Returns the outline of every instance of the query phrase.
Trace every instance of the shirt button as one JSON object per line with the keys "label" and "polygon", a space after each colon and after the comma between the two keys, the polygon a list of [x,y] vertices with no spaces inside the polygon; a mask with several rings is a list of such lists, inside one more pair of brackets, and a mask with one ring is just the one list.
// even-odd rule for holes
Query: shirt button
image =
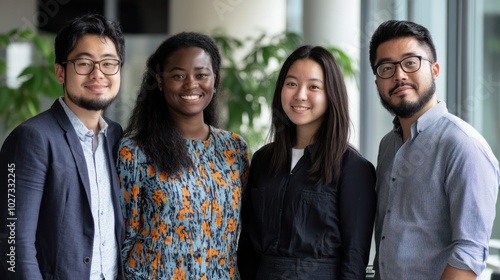
{"label": "shirt button", "polygon": [[391,210],[387,210],[387,213],[391,213]]}
{"label": "shirt button", "polygon": [[85,264],[89,264],[91,260],[91,258],[89,257],[85,257],[83,261],[84,261]]}
{"label": "shirt button", "polygon": [[384,240],[385,238],[385,236],[381,236],[383,237],[380,239]]}
{"label": "shirt button", "polygon": [[397,178],[392,178],[392,181],[395,181],[396,179]]}

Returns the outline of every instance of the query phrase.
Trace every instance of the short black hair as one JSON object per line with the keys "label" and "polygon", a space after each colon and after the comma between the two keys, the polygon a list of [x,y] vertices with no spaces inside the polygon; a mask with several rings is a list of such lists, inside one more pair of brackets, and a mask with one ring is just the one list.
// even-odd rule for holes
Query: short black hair
{"label": "short black hair", "polygon": [[103,37],[107,37],[111,39],[115,45],[119,58],[123,64],[125,56],[125,47],[124,38],[119,23],[108,20],[103,16],[99,14],[86,14],[67,22],[65,26],[60,30],[55,39],[55,63],[60,64],[66,61],[70,52],[74,49],[79,39],[85,35],[97,35]]}
{"label": "short black hair", "polygon": [[370,45],[369,58],[373,73],[376,73],[375,65],[376,55],[376,51],[380,44],[393,39],[405,37],[412,37],[419,41],[419,43],[428,47],[431,53],[431,60],[434,62],[438,61],[435,47],[429,30],[423,26],[410,21],[389,20],[382,23],[375,31],[371,38]]}

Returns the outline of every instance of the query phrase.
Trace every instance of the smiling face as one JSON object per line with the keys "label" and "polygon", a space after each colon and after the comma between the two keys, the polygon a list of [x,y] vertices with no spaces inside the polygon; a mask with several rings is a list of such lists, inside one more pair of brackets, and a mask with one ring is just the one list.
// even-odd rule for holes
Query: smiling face
{"label": "smiling face", "polygon": [[165,97],[167,105],[170,109],[173,118],[177,120],[181,118],[190,118],[194,117],[203,119],[203,111],[211,101],[214,93],[215,76],[213,70],[210,56],[203,49],[196,47],[190,47],[188,48],[182,48],[172,53],[164,66],[162,75],[157,78]]}
{"label": "smiling face", "polygon": [[327,96],[325,91],[324,74],[322,67],[316,62],[310,59],[301,59],[294,62],[290,67],[285,78],[281,94],[281,101],[283,109],[290,120],[296,125],[298,130],[305,129],[311,133],[315,133],[320,126],[324,118],[324,115],[327,109]]}
{"label": "smiling face", "polygon": [[[377,86],[382,103],[388,111],[402,118],[410,118],[414,116],[419,116],[429,109],[436,103],[435,90],[435,80],[439,74],[439,64],[422,59],[420,69],[413,73],[407,73],[403,71],[399,65],[394,66],[396,69],[394,74],[391,78],[383,79],[377,76],[375,82]],[[421,56],[427,59],[431,59],[428,48],[422,45],[413,37],[404,37],[387,41],[379,45],[377,49],[376,56],[375,65],[385,62],[392,62],[399,61],[409,56]]]}
{"label": "smiling face", "polygon": [[[56,64],[55,69],[56,75],[59,82],[64,85],[64,101],[72,110],[79,108],[87,110],[97,111],[105,109],[117,96],[120,86],[120,81],[121,75],[120,70],[114,75],[104,75],[100,70],[100,65],[96,65],[91,73],[84,75],[77,74],[73,63],[69,61],[66,65]],[[94,35],[84,35],[78,41],[74,48],[68,55],[67,60],[82,58],[98,61],[105,59],[119,59],[115,45],[111,39]]]}

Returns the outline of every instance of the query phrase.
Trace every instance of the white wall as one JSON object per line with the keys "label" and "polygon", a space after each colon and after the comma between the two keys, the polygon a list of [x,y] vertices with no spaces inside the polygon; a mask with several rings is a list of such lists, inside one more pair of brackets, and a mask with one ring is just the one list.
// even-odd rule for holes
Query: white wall
{"label": "white wall", "polygon": [[36,0],[3,0],[0,4],[0,33],[4,33],[9,31],[13,29],[28,28],[32,29],[36,22]]}
{"label": "white wall", "polygon": [[275,34],[284,31],[286,27],[286,0],[254,0],[250,1],[238,0],[190,0],[174,1],[170,1],[169,28],[170,33],[173,34],[183,31],[194,31],[209,34],[217,28],[221,28],[229,35],[242,38],[249,36],[259,35],[263,30],[270,34]]}

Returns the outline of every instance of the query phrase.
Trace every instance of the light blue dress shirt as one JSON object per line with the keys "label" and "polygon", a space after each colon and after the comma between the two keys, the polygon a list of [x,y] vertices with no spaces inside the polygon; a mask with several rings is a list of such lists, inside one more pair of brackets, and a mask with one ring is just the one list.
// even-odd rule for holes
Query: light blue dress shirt
{"label": "light blue dress shirt", "polygon": [[115,224],[110,181],[111,180],[106,158],[105,139],[108,125],[101,116],[99,122],[100,132],[95,136],[93,131],[88,129],[60,98],[59,100],[75,130],[81,144],[84,153],[89,176],[91,199],[91,209],[93,217],[94,227],[93,252],[91,263],[91,270],[90,279],[116,279],[118,271],[117,269],[118,249],[115,234]]}
{"label": "light blue dress shirt", "polygon": [[384,137],[380,144],[377,171],[377,194],[378,198],[375,231],[377,250],[375,261],[376,279],[406,279],[439,279],[447,264],[460,269],[471,270],[479,276],[483,270],[488,253],[488,246],[496,211],[495,207],[500,179],[498,162],[484,138],[471,126],[457,117],[449,113],[444,102],[440,102],[421,116],[411,127],[411,134],[407,142],[403,144],[399,122],[395,118],[395,129]]}

